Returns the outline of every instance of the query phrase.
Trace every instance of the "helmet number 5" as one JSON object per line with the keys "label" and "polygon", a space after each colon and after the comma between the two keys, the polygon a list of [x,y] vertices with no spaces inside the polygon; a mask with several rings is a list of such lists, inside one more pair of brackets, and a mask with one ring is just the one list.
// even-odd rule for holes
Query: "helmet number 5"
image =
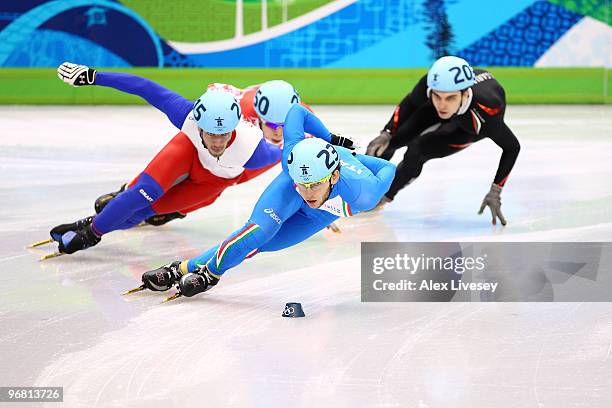
{"label": "helmet number 5", "polygon": [[197,99],[195,103],[195,106],[193,111],[195,120],[198,121],[199,121],[202,115],[206,110],[206,109],[202,103],[201,104],[201,99]]}
{"label": "helmet number 5", "polygon": [[[461,68],[456,66],[449,69],[449,72],[453,72],[455,73],[454,80],[454,84],[458,84],[467,80],[472,80],[473,76],[472,72],[469,66],[465,65],[464,64]],[[462,75],[463,73],[463,77],[462,79]]]}

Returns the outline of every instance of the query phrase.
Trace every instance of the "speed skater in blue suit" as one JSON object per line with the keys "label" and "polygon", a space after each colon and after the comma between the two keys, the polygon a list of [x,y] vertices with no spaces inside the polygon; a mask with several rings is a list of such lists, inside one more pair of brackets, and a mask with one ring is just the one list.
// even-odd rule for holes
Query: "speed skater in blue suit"
{"label": "speed skater in blue suit", "polygon": [[[146,289],[157,291],[165,291],[177,285],[178,291],[171,299],[181,296],[190,297],[208,290],[217,284],[225,272],[258,253],[282,250],[304,241],[340,217],[348,217],[374,208],[391,184],[395,174],[395,166],[386,160],[354,153],[348,149],[331,145],[331,133],[315,115],[300,105],[294,105],[287,114],[284,133],[285,143],[282,158],[282,171],[263,192],[247,222],[223,241],[196,257],[186,260],[173,262],[154,270],[145,272],[142,277],[142,286],[129,292]],[[305,139],[305,132],[316,137]]]}

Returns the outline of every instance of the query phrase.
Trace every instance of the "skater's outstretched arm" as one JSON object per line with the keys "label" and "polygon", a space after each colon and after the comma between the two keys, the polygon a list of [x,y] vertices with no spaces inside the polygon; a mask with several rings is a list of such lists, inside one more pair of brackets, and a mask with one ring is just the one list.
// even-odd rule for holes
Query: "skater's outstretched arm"
{"label": "skater's outstretched arm", "polygon": [[477,213],[482,214],[487,206],[490,208],[492,224],[495,225],[498,218],[503,226],[508,224],[501,210],[501,193],[504,186],[515,163],[520,151],[520,144],[515,136],[505,123],[501,115],[487,122],[483,128],[482,132],[488,135],[503,151],[494,180],[489,191],[485,196]]}
{"label": "skater's outstretched arm", "polygon": [[420,80],[414,88],[396,107],[388,123],[384,126],[383,130],[387,131],[394,137],[396,136],[399,126],[407,120],[417,109],[417,108],[426,103],[428,98],[427,93],[427,84],[426,80],[427,76],[425,75]]}
{"label": "skater's outstretched arm", "polygon": [[180,95],[148,79],[131,74],[108,72],[97,72],[95,79],[95,85],[110,87],[123,92],[139,96],[165,114],[176,128],[180,129],[188,114],[193,107],[193,103]]}
{"label": "skater's outstretched arm", "polygon": [[494,183],[502,187],[503,187],[516,161],[520,151],[520,143],[514,134],[502,120],[499,120],[492,123],[490,128],[486,128],[487,132],[490,133],[490,137],[497,145],[501,147],[503,151],[501,156],[496,174],[494,179]]}
{"label": "skater's outstretched arm", "polygon": [[358,182],[351,183],[353,194],[351,206],[355,212],[367,211],[374,208],[384,194],[388,191],[395,176],[396,166],[386,160],[366,155],[358,155],[354,158],[363,165],[368,171],[363,171],[363,176],[358,179]]}
{"label": "skater's outstretched arm", "polygon": [[287,172],[287,160],[291,151],[296,144],[305,138],[305,132],[314,136],[325,140],[331,143],[331,133],[314,113],[300,105],[296,104],[291,107],[288,113],[285,121],[283,133],[284,137],[283,158],[282,162],[283,168]]}
{"label": "skater's outstretched arm", "polygon": [[378,157],[390,158],[396,149],[406,144],[418,135],[412,126],[402,126],[413,116],[419,107],[425,105],[428,99],[426,77],[424,75],[414,88],[396,107],[390,119],[381,131],[379,135],[372,140],[367,147],[366,154]]}
{"label": "skater's outstretched arm", "polygon": [[265,167],[278,162],[281,158],[282,153],[281,149],[277,146],[267,142],[266,140],[262,138],[255,150],[253,154],[245,164],[243,168],[250,169],[257,169]]}
{"label": "skater's outstretched arm", "polygon": [[393,178],[394,176],[396,166],[388,161],[383,159],[361,154],[354,156],[364,165],[375,175],[382,181],[386,180],[390,177]]}

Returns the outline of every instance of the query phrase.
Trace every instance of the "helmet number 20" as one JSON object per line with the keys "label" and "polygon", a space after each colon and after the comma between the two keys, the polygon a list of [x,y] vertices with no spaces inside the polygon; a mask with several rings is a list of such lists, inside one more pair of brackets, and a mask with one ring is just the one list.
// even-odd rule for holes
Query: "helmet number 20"
{"label": "helmet number 20", "polygon": [[[317,155],[316,157],[319,158],[324,155],[325,157],[325,164],[328,170],[331,170],[337,162],[338,158],[339,159],[337,151],[333,148],[331,144],[327,144],[325,149],[320,151]],[[336,156],[332,160],[332,154]]]}
{"label": "helmet number 20", "polygon": [[[471,80],[473,78],[473,74],[472,71],[469,66],[465,65],[464,64],[461,68],[456,66],[449,69],[449,72],[453,72],[455,73],[454,80],[454,84],[458,84],[467,80]],[[463,73],[463,78],[462,76]]]}

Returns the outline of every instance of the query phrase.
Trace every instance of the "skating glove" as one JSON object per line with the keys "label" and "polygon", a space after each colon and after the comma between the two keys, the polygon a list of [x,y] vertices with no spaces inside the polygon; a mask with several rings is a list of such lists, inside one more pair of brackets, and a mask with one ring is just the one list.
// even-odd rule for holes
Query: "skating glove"
{"label": "skating glove", "polygon": [[346,137],[338,135],[332,134],[331,135],[331,143],[332,145],[344,147],[350,150],[354,150],[358,147],[356,143],[352,140]]}
{"label": "skating glove", "polygon": [[83,65],[74,64],[69,62],[64,62],[58,67],[57,72],[59,78],[64,82],[76,87],[91,85],[95,85],[96,70]]}
{"label": "skating glove", "polygon": [[502,225],[505,226],[507,223],[501,211],[501,200],[500,195],[503,188],[493,183],[490,190],[486,195],[483,200],[478,214],[482,214],[485,208],[485,207],[489,207],[492,217],[492,224],[496,226],[496,219],[499,218]]}
{"label": "skating glove", "polygon": [[366,154],[372,156],[377,157],[381,157],[386,150],[389,146],[392,136],[388,130],[385,129],[380,132],[379,136],[373,139],[368,145],[366,150]]}

